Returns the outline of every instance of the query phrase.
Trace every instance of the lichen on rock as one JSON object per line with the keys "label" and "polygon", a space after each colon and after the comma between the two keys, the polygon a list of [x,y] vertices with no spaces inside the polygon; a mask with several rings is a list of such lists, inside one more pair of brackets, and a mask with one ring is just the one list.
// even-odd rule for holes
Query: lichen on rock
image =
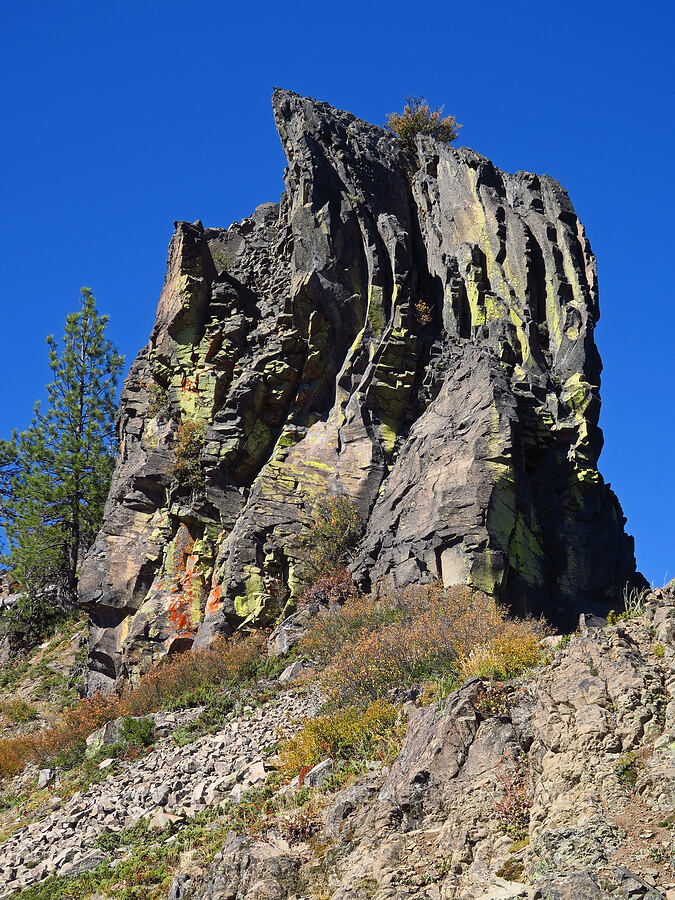
{"label": "lichen on rock", "polygon": [[[633,549],[618,502],[598,472],[600,359],[592,335],[598,316],[596,261],[566,192],[549,176],[503,173],[480,154],[418,135],[412,156],[390,132],[322,103],[276,89],[272,107],[288,163],[282,202],[264,204],[227,230],[180,222],[171,241],[166,278],[149,343],[133,364],[122,394],[119,417],[120,453],[102,529],[81,570],[81,599],[91,614],[89,689],[108,688],[121,676],[135,677],[162,654],[208,642],[214,633],[273,622],[300,588],[305,549],[300,539],[317,498],[334,491],[353,497],[367,526],[351,570],[364,589],[430,580],[458,581],[492,593],[519,613],[544,614],[566,628],[582,612],[604,612],[636,576]],[[190,422],[203,423],[203,441],[195,461],[199,478],[187,484],[174,477],[178,430]],[[191,536],[189,591],[179,578],[167,589],[166,558],[185,529]]]}

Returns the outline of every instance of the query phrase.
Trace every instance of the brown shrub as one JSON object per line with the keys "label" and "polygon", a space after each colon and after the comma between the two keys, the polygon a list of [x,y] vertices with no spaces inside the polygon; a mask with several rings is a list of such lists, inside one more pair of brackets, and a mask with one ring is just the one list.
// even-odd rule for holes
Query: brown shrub
{"label": "brown shrub", "polygon": [[412,146],[416,134],[426,134],[442,142],[451,142],[456,140],[461,125],[457,123],[454,116],[443,117],[443,106],[432,111],[423,97],[407,97],[403,113],[392,113],[387,116],[387,126],[406,146]]}
{"label": "brown shrub", "polygon": [[[446,672],[465,677],[475,674],[485,677],[510,677],[542,659],[540,641],[544,631],[538,623],[509,621],[493,599],[462,586],[443,588],[438,582],[422,587],[412,588],[378,601],[368,598],[350,599],[342,609],[315,622],[300,646],[327,666],[321,676],[323,690],[333,702],[374,699],[415,680]],[[493,666],[472,671],[484,651]]]}
{"label": "brown shrub", "polygon": [[27,759],[26,747],[25,746],[27,742],[25,737],[18,737],[9,739],[0,740],[0,777],[4,778],[13,776],[21,771]]}
{"label": "brown shrub", "polygon": [[413,309],[415,320],[420,327],[425,327],[431,324],[433,320],[433,314],[431,306],[424,299],[418,299],[413,302]]}
{"label": "brown shrub", "polygon": [[179,425],[176,432],[176,441],[172,466],[170,471],[180,485],[199,492],[204,486],[204,474],[201,466],[200,457],[204,442],[205,430],[205,423],[191,420],[186,420]]}
{"label": "brown shrub", "polygon": [[167,657],[142,677],[135,687],[125,685],[121,693],[104,696],[99,693],[78,702],[66,710],[47,728],[18,737],[0,740],[0,776],[10,776],[21,770],[27,761],[41,762],[83,740],[108,721],[123,716],[141,716],[171,705],[189,704],[208,692],[227,685],[234,685],[253,676],[257,670],[265,637],[259,632],[245,637],[237,635],[230,639],[220,638],[207,648]]}
{"label": "brown shrub", "polygon": [[302,539],[309,552],[309,557],[306,568],[309,577],[313,582],[322,576],[333,573],[347,562],[362,533],[363,523],[355,501],[343,494],[332,494],[321,499],[315,506],[312,513],[313,523]]}
{"label": "brown shrub", "polygon": [[509,752],[505,751],[495,769],[494,774],[499,790],[499,794],[495,796],[495,814],[497,819],[506,833],[516,840],[522,839],[527,835],[530,817],[530,811],[533,801],[533,783],[528,769],[524,770],[520,763],[515,761]]}
{"label": "brown shrub", "polygon": [[323,663],[327,663],[347,645],[351,645],[365,634],[389,624],[410,618],[414,605],[407,594],[378,600],[356,593],[349,597],[341,608],[333,608],[330,615],[315,619],[302,639],[300,648]]}
{"label": "brown shrub", "polygon": [[350,573],[344,565],[338,564],[333,571],[328,572],[320,577],[304,590],[299,600],[299,605],[304,606],[316,602],[331,609],[342,606],[349,599],[355,599],[359,595]]}
{"label": "brown shrub", "polygon": [[194,651],[166,657],[140,679],[135,687],[124,686],[120,700],[124,710],[121,715],[142,715],[181,701],[189,705],[191,695],[196,697],[205,690],[244,681],[254,675],[259,662],[265,638],[260,631],[243,637],[237,634],[231,638],[218,637],[210,646]]}

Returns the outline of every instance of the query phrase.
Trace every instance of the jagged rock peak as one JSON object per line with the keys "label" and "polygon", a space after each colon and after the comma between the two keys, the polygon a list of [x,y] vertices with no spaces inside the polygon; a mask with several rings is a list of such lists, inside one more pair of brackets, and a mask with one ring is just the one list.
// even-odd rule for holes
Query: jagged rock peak
{"label": "jagged rock peak", "polygon": [[367,526],[352,572],[363,588],[377,590],[440,577],[447,583],[464,582],[497,596],[519,613],[545,614],[564,627],[574,624],[580,611],[603,612],[635,577],[633,549],[618,502],[598,471],[600,361],[592,334],[599,310],[595,258],[567,194],[553,178],[526,173],[507,174],[473,151],[417,136],[414,152],[404,151],[395,135],[322,103],[276,88],[273,112],[288,162],[281,204],[265,204],[227,230],[177,222],[153,333],[125,382],[119,414],[120,453],[102,530],[83,567],[80,593],[91,614],[90,687],[111,685],[121,674],[134,677],[162,654],[209,641],[214,633],[272,621],[291,610],[303,587],[304,532],[317,498],[328,492],[345,492],[357,502]]}

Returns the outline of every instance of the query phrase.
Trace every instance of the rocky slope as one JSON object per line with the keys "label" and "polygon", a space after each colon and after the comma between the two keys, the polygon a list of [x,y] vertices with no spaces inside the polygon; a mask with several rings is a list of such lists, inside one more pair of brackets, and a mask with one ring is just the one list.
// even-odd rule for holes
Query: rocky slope
{"label": "rocky slope", "polygon": [[[157,739],[151,754],[119,767],[111,757],[101,759],[102,771],[108,771],[106,779],[63,800],[58,790],[58,770],[46,769],[39,772],[38,788],[43,790],[35,802],[38,811],[25,823],[21,814],[9,827],[10,834],[0,844],[0,898],[11,896],[21,889],[54,875],[74,877],[111,860],[101,840],[130,828],[147,816],[151,827],[162,828],[175,823],[178,828],[209,806],[231,799],[238,799],[246,789],[264,782],[269,770],[264,758],[269,748],[279,739],[293,733],[294,723],[316,712],[316,695],[310,691],[308,696],[282,695],[263,709],[246,706],[220,730],[179,748],[171,739],[176,730],[198,716],[199,709],[175,713],[159,713],[154,716]],[[103,750],[119,741],[119,722],[113,722],[92,736],[88,742],[94,750],[98,741],[103,742]],[[16,782],[30,784],[35,775],[30,769]]]}
{"label": "rocky slope", "polygon": [[405,152],[394,135],[322,103],[277,89],[273,97],[275,119],[288,161],[283,197],[226,230],[177,222],[151,341],[134,362],[124,388],[119,419],[120,454],[102,530],[81,572],[81,597],[91,616],[89,689],[108,688],[121,676],[135,677],[161,655],[209,641],[214,632],[272,621],[292,608],[303,581],[303,533],[318,496],[343,492],[356,500],[367,528],[352,570],[360,586],[403,585],[439,577],[447,584],[462,582],[496,595],[519,613],[544,613],[563,627],[574,626],[580,612],[605,611],[635,574],[633,549],[618,502],[597,470],[600,362],[592,334],[598,314],[596,267],[587,238],[565,191],[552,178],[521,172],[510,176],[476,153],[418,136],[414,152]]}
{"label": "rocky slope", "polygon": [[[424,707],[416,700],[407,701],[407,733],[399,755],[388,768],[375,760],[361,777],[339,791],[307,775],[312,808],[321,812],[308,834],[288,829],[286,814],[262,830],[251,816],[232,829],[233,815],[214,806],[225,801],[246,802],[245,789],[269,777],[263,756],[277,737],[294,729],[294,719],[315,714],[315,687],[284,685],[264,706],[236,711],[220,731],[180,749],[169,739],[188,713],[156,716],[162,735],[151,752],[135,762],[126,762],[100,784],[62,802],[47,772],[42,807],[0,844],[1,897],[49,897],[21,892],[22,886],[38,883],[53,873],[73,879],[70,894],[62,882],[45,882],[55,897],[117,897],[133,852],[150,861],[149,886],[161,882],[167,860],[172,858],[170,900],[472,900],[671,900],[675,893],[675,590],[653,591],[639,615],[610,627],[585,627],[553,647],[549,664],[527,676],[501,686],[472,679],[442,702]],[[147,832],[140,850],[114,837],[145,815],[158,830]],[[211,862],[200,850],[210,841],[217,851]],[[141,886],[127,896],[159,896]],[[213,815],[198,827],[199,815],[210,809]],[[293,796],[293,788],[277,787],[278,795]],[[174,843],[186,849],[169,857]]]}
{"label": "rocky slope", "polygon": [[[643,616],[611,628],[582,629],[554,653],[552,663],[535,676],[507,686],[501,694],[474,679],[440,705],[410,709],[407,737],[400,755],[391,768],[340,793],[325,811],[322,838],[316,842],[326,875],[326,894],[334,900],[511,900],[516,897],[531,900],[654,900],[675,897],[675,593],[658,591],[650,596]],[[209,900],[257,900],[321,896],[302,888],[312,867],[309,847],[284,847],[273,834],[261,841],[231,834],[208,875],[179,896]]]}

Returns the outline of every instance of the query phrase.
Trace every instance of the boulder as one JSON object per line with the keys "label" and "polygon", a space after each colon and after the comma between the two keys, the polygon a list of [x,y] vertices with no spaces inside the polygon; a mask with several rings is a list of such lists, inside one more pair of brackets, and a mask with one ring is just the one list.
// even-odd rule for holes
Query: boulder
{"label": "boulder", "polygon": [[319,787],[326,779],[332,770],[334,765],[332,759],[324,759],[303,776],[303,786],[314,788]]}
{"label": "boulder", "polygon": [[309,671],[309,667],[302,661],[295,661],[285,668],[280,675],[278,679],[280,684],[287,684],[297,680]]}

